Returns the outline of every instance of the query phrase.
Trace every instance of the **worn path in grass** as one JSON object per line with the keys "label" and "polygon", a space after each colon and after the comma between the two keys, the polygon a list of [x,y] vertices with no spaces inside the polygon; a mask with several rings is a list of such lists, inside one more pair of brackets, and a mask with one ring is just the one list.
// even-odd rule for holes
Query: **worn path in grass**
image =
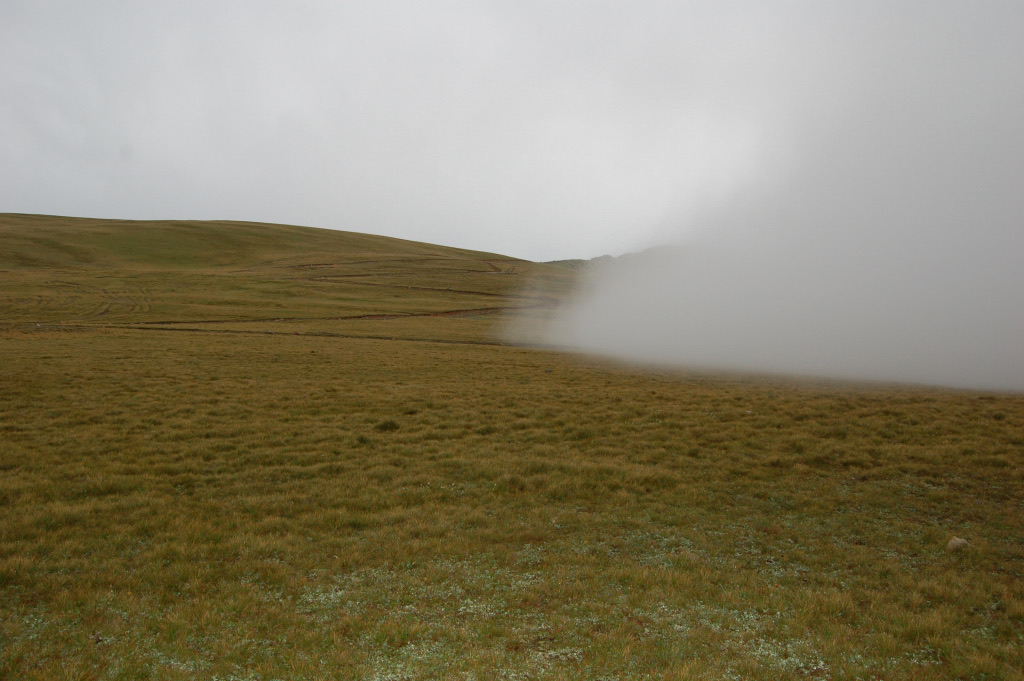
{"label": "worn path in grass", "polygon": [[[485,254],[297,228],[242,225],[141,225],[7,216],[0,243],[0,678],[53,679],[445,679],[449,678],[1022,679],[1024,615],[1024,398],[1015,395],[689,374],[631,368],[497,343],[494,315],[436,316],[458,308],[442,286],[505,295],[513,306],[572,283],[555,270]],[[319,286],[298,265],[350,269],[359,260],[359,277],[386,265],[411,288]],[[494,307],[494,296],[457,295],[467,308]],[[945,549],[953,534],[971,540],[964,550]],[[156,227],[152,240],[121,231]],[[352,313],[391,318],[337,319]]]}

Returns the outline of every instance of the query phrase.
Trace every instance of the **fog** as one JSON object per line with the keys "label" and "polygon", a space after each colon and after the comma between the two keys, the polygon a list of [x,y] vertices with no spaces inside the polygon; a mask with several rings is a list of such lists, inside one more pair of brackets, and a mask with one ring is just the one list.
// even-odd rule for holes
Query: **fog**
{"label": "fog", "polygon": [[155,3],[4,0],[0,16],[0,211],[133,219],[226,219],[289,223],[373,233],[544,260],[661,249],[594,272],[578,301],[563,311],[544,339],[565,346],[647,362],[1024,390],[1021,255],[1024,250],[1024,77],[1024,3],[1014,0],[637,0],[628,3],[483,0],[475,2],[218,0]]}
{"label": "fog", "polygon": [[[773,25],[718,92],[720,111],[758,131],[757,152],[726,192],[681,206],[678,219],[662,231],[663,246],[592,268],[577,300],[562,310],[543,338],[548,343],[627,359],[681,366],[1024,391],[1024,79],[1016,72],[1024,63],[1024,5],[987,3],[830,6],[830,22],[798,21]],[[757,107],[745,98],[742,76],[758,66]]]}

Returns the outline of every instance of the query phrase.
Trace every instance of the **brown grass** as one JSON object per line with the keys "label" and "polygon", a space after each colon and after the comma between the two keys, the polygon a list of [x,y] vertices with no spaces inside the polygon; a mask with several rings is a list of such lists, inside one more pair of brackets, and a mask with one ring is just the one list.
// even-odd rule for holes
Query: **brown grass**
{"label": "brown grass", "polygon": [[[568,288],[563,271],[461,252],[424,259],[405,244],[404,289],[346,285],[321,290],[302,260],[344,275],[358,257],[323,245],[287,265],[231,262],[204,271],[201,289],[195,265],[129,264],[97,246],[92,261],[0,270],[0,550],[0,679],[613,678],[1021,679],[1023,667],[1024,396],[695,374],[630,367],[503,344],[492,335],[499,313],[427,316],[461,297],[465,310],[531,304],[516,282],[539,275]],[[134,311],[96,306],[110,291],[148,303]],[[82,252],[73,230],[48,236],[50,250]],[[520,270],[508,275],[472,274],[491,261]],[[968,548],[950,553],[945,545],[953,535],[970,539]],[[267,312],[277,304],[296,320],[275,321]],[[43,253],[21,245],[21,260],[45,260]],[[377,319],[337,319],[367,309]]]}

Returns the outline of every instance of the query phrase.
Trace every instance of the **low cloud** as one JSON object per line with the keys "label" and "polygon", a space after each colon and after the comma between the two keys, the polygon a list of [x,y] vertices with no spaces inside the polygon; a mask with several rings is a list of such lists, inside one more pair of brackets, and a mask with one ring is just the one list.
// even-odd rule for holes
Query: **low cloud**
{"label": "low cloud", "polygon": [[[634,360],[685,366],[1024,391],[1024,133],[1024,84],[1006,66],[1024,63],[1024,48],[1018,37],[1024,25],[1024,8],[1008,4],[957,5],[897,3],[852,9],[833,27],[789,27],[776,37],[817,34],[819,39],[797,42],[814,50],[787,52],[772,77],[762,148],[766,150],[754,174],[696,214],[689,213],[662,236],[673,244],[592,269],[578,298],[549,326],[543,340],[562,346]],[[814,60],[821,68],[806,69],[804,60]],[[744,112],[757,122],[757,109]]]}

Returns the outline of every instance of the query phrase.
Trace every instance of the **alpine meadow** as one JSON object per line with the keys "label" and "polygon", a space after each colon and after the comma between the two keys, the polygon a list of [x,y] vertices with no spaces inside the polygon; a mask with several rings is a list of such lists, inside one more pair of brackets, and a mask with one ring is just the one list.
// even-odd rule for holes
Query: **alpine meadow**
{"label": "alpine meadow", "polygon": [[572,297],[584,269],[357,233],[245,222],[142,222],[0,214],[0,678],[33,680],[550,679],[1024,679],[1024,394],[676,370],[626,364],[509,339],[510,320],[541,325]]}

